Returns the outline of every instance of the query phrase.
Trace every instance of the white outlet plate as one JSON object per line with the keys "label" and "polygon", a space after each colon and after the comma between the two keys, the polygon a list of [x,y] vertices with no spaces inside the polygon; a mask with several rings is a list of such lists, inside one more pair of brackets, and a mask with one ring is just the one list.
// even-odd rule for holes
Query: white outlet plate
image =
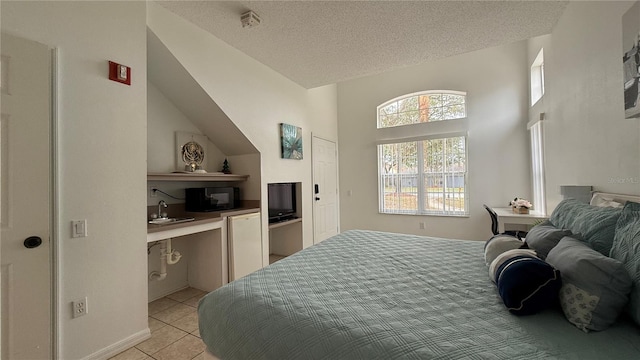
{"label": "white outlet plate", "polygon": [[75,318],[86,315],[88,312],[88,304],[87,297],[83,297],[85,298],[75,301],[72,302],[72,310],[73,318]]}
{"label": "white outlet plate", "polygon": [[155,186],[150,186],[148,187],[149,193],[149,197],[153,198],[156,197],[157,197],[157,192],[153,190],[158,188]]}

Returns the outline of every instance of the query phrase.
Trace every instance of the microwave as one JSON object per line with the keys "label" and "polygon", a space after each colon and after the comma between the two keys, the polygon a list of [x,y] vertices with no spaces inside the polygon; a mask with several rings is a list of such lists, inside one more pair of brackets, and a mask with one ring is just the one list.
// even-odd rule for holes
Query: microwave
{"label": "microwave", "polygon": [[205,187],[203,188],[189,188],[185,189],[186,197],[185,210],[189,212],[206,212],[232,209],[238,206],[240,202],[239,195],[239,188],[235,187]]}

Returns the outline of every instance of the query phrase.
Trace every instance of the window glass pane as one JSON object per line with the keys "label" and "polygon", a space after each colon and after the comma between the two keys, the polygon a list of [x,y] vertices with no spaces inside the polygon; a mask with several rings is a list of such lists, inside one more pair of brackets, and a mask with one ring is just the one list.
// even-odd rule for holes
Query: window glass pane
{"label": "window glass pane", "polygon": [[398,105],[397,107],[397,102],[393,102],[384,107],[380,110],[381,114],[393,114],[397,113]]}
{"label": "window glass pane", "polygon": [[453,105],[443,108],[443,118],[446,119],[454,119],[461,118],[465,117],[465,110],[464,105],[458,104],[460,105]]}
{"label": "window glass pane", "polygon": [[439,107],[433,107],[429,109],[429,121],[438,121],[443,119],[443,108]]}
{"label": "window glass pane", "polygon": [[419,122],[419,111],[417,110],[412,110],[414,111],[410,111],[404,112],[399,114],[399,119],[398,124],[400,125],[413,124]]}
{"label": "window glass pane", "polygon": [[[466,117],[466,111],[465,107],[466,95],[443,93],[425,93],[425,94],[408,97],[394,101],[380,108],[378,116],[378,127],[381,128],[414,124],[427,122],[462,118]],[[388,116],[397,116],[392,119]]]}
{"label": "window glass pane", "polygon": [[398,101],[398,111],[401,112],[415,110],[419,109],[418,108],[418,97],[416,96],[412,96]]}
{"label": "window glass pane", "polygon": [[443,94],[442,97],[442,106],[447,106],[459,104],[463,104],[464,102],[464,96],[460,95],[448,94]]}
{"label": "window glass pane", "polygon": [[438,107],[442,106],[441,98],[442,98],[441,94],[436,94],[432,95],[429,95],[429,100],[430,106],[434,107]]}
{"label": "window glass pane", "polygon": [[394,114],[390,115],[380,116],[380,121],[381,127],[391,127],[396,126],[400,123],[399,122],[398,114]]}
{"label": "window glass pane", "polygon": [[380,171],[382,191],[381,212],[393,213],[420,214],[462,215],[467,213],[465,202],[467,197],[466,190],[466,137],[456,137],[421,141],[380,145],[381,167]]}

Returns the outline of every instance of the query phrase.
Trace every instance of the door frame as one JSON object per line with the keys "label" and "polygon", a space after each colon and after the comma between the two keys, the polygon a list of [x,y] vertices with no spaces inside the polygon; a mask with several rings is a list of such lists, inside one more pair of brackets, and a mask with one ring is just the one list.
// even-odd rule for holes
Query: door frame
{"label": "door frame", "polygon": [[315,195],[314,188],[315,190],[314,165],[314,153],[313,148],[314,138],[315,138],[334,143],[336,151],[335,155],[336,173],[336,199],[337,233],[340,234],[340,209],[339,174],[339,165],[338,146],[338,142],[327,138],[316,135],[312,132],[311,135],[311,181],[310,193],[312,202],[312,224],[313,240],[313,244],[316,244],[315,231],[315,215],[316,217],[315,208]]}
{"label": "door frame", "polygon": [[62,303],[61,261],[59,261],[62,250],[60,241],[61,237],[60,208],[60,167],[59,156],[60,152],[59,143],[60,124],[59,123],[59,85],[60,81],[59,64],[60,52],[59,48],[55,47],[51,49],[51,109],[50,140],[51,144],[50,157],[51,178],[50,221],[51,232],[50,239],[51,255],[50,259],[51,281],[51,317],[52,321],[51,328],[51,353],[54,360],[62,359],[62,348],[59,336],[62,332],[61,326],[62,322],[61,315],[63,312],[61,307]]}

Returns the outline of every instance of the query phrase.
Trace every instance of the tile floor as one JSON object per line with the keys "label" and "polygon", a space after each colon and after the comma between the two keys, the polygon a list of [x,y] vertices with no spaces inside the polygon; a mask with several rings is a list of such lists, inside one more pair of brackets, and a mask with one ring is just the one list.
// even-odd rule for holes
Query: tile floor
{"label": "tile floor", "polygon": [[151,333],[151,338],[111,358],[110,360],[148,360],[152,359],[161,360],[200,360],[204,359],[205,346],[201,339],[199,334],[197,314],[196,310],[199,299],[207,293],[193,288],[187,288],[149,303],[148,309],[149,317],[149,326]]}

